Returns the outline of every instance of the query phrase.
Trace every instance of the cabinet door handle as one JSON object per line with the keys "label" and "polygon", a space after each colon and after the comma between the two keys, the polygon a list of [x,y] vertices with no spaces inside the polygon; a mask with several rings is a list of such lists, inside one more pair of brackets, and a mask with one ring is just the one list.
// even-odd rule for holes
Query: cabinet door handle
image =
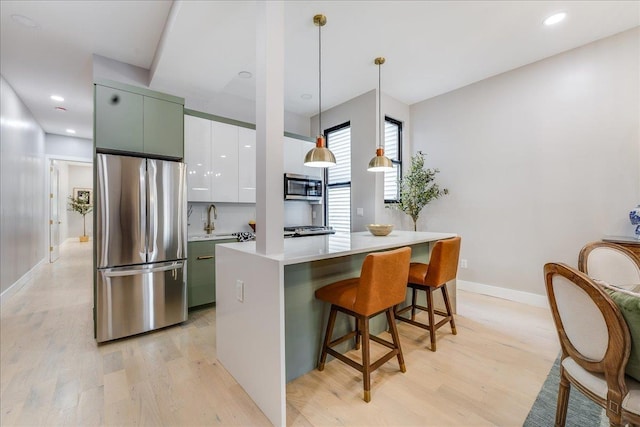
{"label": "cabinet door handle", "polygon": [[198,255],[197,260],[204,260],[214,258],[214,255],[208,255],[206,256],[199,256]]}

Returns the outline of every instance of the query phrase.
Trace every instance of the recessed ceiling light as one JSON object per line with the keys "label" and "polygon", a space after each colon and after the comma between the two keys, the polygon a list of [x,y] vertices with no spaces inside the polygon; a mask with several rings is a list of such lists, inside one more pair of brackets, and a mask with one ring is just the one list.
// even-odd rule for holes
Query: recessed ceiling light
{"label": "recessed ceiling light", "polygon": [[77,132],[73,129],[66,129],[66,132],[70,134],[74,134]]}
{"label": "recessed ceiling light", "polygon": [[10,16],[14,21],[26,27],[36,29],[34,28],[39,28],[39,26],[36,21],[26,16],[18,14],[14,14]]}
{"label": "recessed ceiling light", "polygon": [[56,106],[55,108],[54,106],[54,109],[60,111],[65,112],[68,110],[64,107],[60,106]]}
{"label": "recessed ceiling light", "polygon": [[564,20],[567,16],[566,12],[559,12],[548,17],[543,21],[544,25],[550,26],[560,22]]}
{"label": "recessed ceiling light", "polygon": [[248,71],[240,71],[238,74],[239,77],[241,78],[248,79],[252,77],[252,73]]}
{"label": "recessed ceiling light", "polygon": [[63,102],[64,100],[65,99],[61,96],[57,95],[51,95],[50,98],[51,99],[58,102]]}
{"label": "recessed ceiling light", "polygon": [[312,95],[311,94],[305,93],[306,94],[302,94],[301,97],[304,100],[308,100],[312,99]]}

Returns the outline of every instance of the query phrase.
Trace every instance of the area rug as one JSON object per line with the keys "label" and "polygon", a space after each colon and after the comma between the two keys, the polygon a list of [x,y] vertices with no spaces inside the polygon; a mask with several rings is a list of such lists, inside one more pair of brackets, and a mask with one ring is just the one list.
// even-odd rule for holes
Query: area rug
{"label": "area rug", "polygon": [[[522,427],[548,427],[554,425],[559,384],[559,368],[560,358],[558,358],[551,369]],[[610,425],[603,409],[586,397],[576,388],[571,387],[566,420],[566,427],[605,427]]]}

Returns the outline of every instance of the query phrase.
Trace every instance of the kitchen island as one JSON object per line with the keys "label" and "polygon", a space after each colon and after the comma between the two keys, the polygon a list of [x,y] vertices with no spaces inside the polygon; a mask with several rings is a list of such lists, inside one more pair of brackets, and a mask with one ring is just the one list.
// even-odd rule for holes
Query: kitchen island
{"label": "kitchen island", "polygon": [[[439,240],[457,236],[453,233],[393,231],[389,236],[377,237],[365,232],[285,239],[283,253],[272,255],[257,254],[255,242],[220,244],[216,246],[216,338],[218,359],[275,425],[286,425],[286,382],[313,369],[316,363],[329,308],[313,297],[316,289],[334,281],[359,275],[362,262],[368,253],[406,246],[412,247],[412,261],[427,262],[430,245]],[[385,318],[372,319],[372,332],[378,334],[385,328]],[[340,319],[335,335],[350,327],[346,319]],[[455,283],[450,283],[450,294],[455,308]]]}

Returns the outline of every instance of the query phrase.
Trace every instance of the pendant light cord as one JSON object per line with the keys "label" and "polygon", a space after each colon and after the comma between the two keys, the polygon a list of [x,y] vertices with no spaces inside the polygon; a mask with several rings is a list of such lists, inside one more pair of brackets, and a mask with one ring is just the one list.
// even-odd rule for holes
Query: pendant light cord
{"label": "pendant light cord", "polygon": [[378,64],[379,72],[378,93],[378,98],[379,117],[380,123],[379,128],[379,148],[382,148],[382,142],[383,122],[382,118],[381,97],[381,64]]}
{"label": "pendant light cord", "polygon": [[319,101],[319,135],[323,135],[321,124],[321,119],[322,114],[321,105],[322,93],[321,89],[322,81],[322,59],[321,61],[322,56],[321,54],[322,50],[321,33],[322,25],[318,25],[319,31],[319,52],[318,56],[319,60],[318,59],[319,67],[319,93],[318,97]]}

